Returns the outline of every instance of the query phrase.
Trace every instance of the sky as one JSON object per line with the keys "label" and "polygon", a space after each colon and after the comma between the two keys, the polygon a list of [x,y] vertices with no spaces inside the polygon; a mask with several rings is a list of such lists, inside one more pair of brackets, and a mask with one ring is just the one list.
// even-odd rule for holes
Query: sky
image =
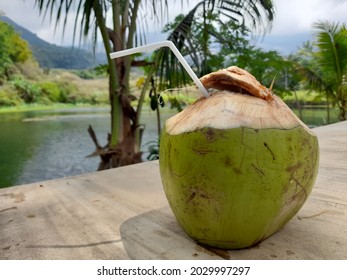
{"label": "sky", "polygon": [[[347,0],[273,0],[275,7],[275,19],[273,23],[271,31],[263,37],[257,39],[254,43],[258,46],[267,50],[271,49],[276,50],[284,54],[288,54],[295,51],[306,41],[311,39],[314,31],[312,27],[313,22],[320,20],[328,20],[347,24]],[[32,32],[42,39],[58,45],[72,45],[72,38],[73,15],[68,23],[71,27],[66,29],[64,37],[62,37],[62,28],[58,27],[55,31],[55,25],[53,20],[51,23],[48,16],[44,19],[34,7],[35,0],[0,0],[0,11],[4,11],[5,15]],[[154,31],[149,33],[147,43],[165,39],[165,35],[159,35],[162,27],[155,23],[149,22],[149,30]],[[170,16],[171,20],[182,11],[181,6],[181,1],[177,0],[170,8]],[[190,0],[188,4],[192,6],[199,0]],[[184,11],[187,11],[187,7],[184,7]],[[151,14],[146,16],[150,18]],[[169,0],[170,3],[175,1]],[[184,3],[189,1],[183,1]]]}

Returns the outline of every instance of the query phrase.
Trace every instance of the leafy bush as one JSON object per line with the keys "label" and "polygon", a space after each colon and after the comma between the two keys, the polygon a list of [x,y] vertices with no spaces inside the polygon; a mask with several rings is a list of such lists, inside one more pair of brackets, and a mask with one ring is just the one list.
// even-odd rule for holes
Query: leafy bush
{"label": "leafy bush", "polygon": [[26,103],[33,103],[39,101],[41,93],[41,88],[35,83],[33,83],[25,79],[19,78],[15,78],[12,82],[12,84],[17,91],[18,94],[21,99]]}
{"label": "leafy bush", "polygon": [[99,66],[93,69],[74,70],[71,72],[73,73],[82,79],[87,80],[95,79],[99,77],[105,77],[107,76],[107,72],[102,71],[99,69],[102,69],[101,66]]}
{"label": "leafy bush", "polygon": [[[2,90],[0,106],[15,106],[19,104],[28,103],[50,104],[53,103],[65,103],[76,104],[81,103],[94,105],[99,104],[106,104],[109,102],[108,97],[108,82],[106,78],[87,80],[82,79],[76,75],[69,71],[63,71],[55,69],[49,72],[45,73],[39,68],[32,76],[28,77],[18,66],[15,65],[15,72],[8,78],[0,79],[0,90]],[[26,68],[23,63],[22,68]]]}
{"label": "leafy bush", "polygon": [[23,104],[23,100],[19,97],[15,91],[9,88],[5,87],[5,88],[0,89],[0,106],[17,106]]}
{"label": "leafy bush", "polygon": [[174,96],[170,96],[168,99],[169,105],[170,103],[170,108],[173,109],[177,109],[178,112],[182,111],[185,106],[187,105],[185,101],[181,99]]}
{"label": "leafy bush", "polygon": [[75,104],[77,103],[76,98],[76,94],[77,89],[75,85],[67,81],[58,81],[57,84],[60,90],[60,96],[59,101],[63,103],[71,103]]}
{"label": "leafy bush", "polygon": [[16,33],[13,27],[8,24],[4,22],[0,21],[0,75],[8,76],[8,69],[14,65],[12,64],[24,62],[32,56],[32,55],[27,41],[23,40],[18,33]]}
{"label": "leafy bush", "polygon": [[63,97],[62,91],[60,87],[57,83],[48,81],[44,82],[41,82],[39,85],[43,94],[51,101],[54,102],[64,102],[65,96]]}
{"label": "leafy bush", "polygon": [[17,70],[21,75],[27,79],[34,80],[38,80],[43,77],[43,69],[41,69],[38,63],[35,59],[31,58],[24,62],[18,63],[15,64]]}

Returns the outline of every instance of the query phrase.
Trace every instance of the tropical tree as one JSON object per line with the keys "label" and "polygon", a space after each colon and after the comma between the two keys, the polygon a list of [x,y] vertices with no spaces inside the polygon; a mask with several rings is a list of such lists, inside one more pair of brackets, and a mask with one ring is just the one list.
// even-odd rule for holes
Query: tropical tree
{"label": "tropical tree", "polygon": [[318,56],[313,43],[309,41],[303,43],[302,47],[294,54],[291,56],[291,60],[294,64],[295,72],[301,76],[301,80],[303,80],[303,87],[309,90],[313,90],[319,94],[319,97],[325,99],[326,108],[327,114],[327,123],[331,122],[330,121],[330,100],[334,100],[331,84],[329,84],[325,76],[325,73],[320,66],[318,62]]}
{"label": "tropical tree", "polygon": [[[108,53],[133,47],[140,38],[140,24],[143,24],[141,13],[149,13],[159,16],[168,15],[169,1],[155,0],[35,0],[36,7],[42,12],[49,13],[51,17],[55,17],[56,23],[62,21],[66,26],[68,13],[75,7],[76,15],[74,29],[76,33],[80,24],[82,35],[93,33],[94,43],[96,43],[100,33],[107,54],[109,79],[109,95],[111,107],[111,132],[108,138],[108,144],[105,148],[100,146],[92,129],[89,130],[97,147],[97,153],[102,159],[99,169],[109,168],[139,162],[141,158],[140,143],[140,116],[145,89],[142,91],[136,111],[131,105],[132,96],[129,85],[131,66],[142,64],[135,61],[133,57],[125,57],[114,60],[109,59]],[[214,0],[203,0],[198,2],[182,20],[178,27],[172,33],[169,37],[181,51],[187,44],[194,17],[201,16],[204,24],[203,32],[206,36],[209,32],[207,22],[208,17],[212,12],[217,13],[220,22],[232,20],[241,27],[247,25],[256,30],[264,30],[273,19],[274,12],[272,0],[246,0],[242,1]],[[170,53],[166,50],[157,55],[152,68],[149,74],[153,74],[156,68],[164,69],[163,65],[169,61],[171,66],[178,63],[170,57]],[[207,43],[203,43],[203,54],[202,58],[206,57],[207,49]],[[165,72],[166,78],[173,78],[168,74],[176,71]],[[198,61],[199,64],[206,65],[205,59]],[[113,19],[109,22],[105,21],[108,15]],[[151,79],[147,79],[145,87],[150,83]]]}
{"label": "tropical tree", "polygon": [[314,23],[314,28],[318,30],[317,37],[317,45],[318,49],[317,56],[318,62],[324,73],[324,78],[331,87],[334,95],[335,101],[339,109],[339,120],[346,120],[346,116],[347,94],[345,84],[346,86],[347,62],[347,30],[346,25],[327,21],[322,21]]}
{"label": "tropical tree", "polygon": [[[346,25],[327,21],[320,21],[313,24],[313,26],[316,30],[316,40],[312,46],[306,44],[306,48],[302,49],[300,54],[303,58],[300,59],[300,70],[304,75],[310,86],[316,90],[325,94],[327,100],[332,99],[334,105],[336,104],[339,109],[339,120],[346,120],[347,94],[346,82],[347,68],[347,34]],[[327,102],[328,117],[329,115],[329,102]]]}

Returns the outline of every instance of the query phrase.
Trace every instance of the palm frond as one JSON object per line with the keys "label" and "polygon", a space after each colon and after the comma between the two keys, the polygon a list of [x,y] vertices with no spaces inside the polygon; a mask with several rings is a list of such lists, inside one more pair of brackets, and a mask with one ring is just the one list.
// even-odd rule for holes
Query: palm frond
{"label": "palm frond", "polygon": [[220,6],[219,7],[219,12],[225,16],[231,19],[237,18],[239,22],[242,21],[244,25],[248,26],[251,30],[257,30],[259,33],[268,31],[271,27],[271,23],[274,18],[274,10],[273,1],[269,0],[245,0],[241,1],[225,0],[221,0],[223,1],[218,1]]}
{"label": "palm frond", "polygon": [[323,77],[321,73],[318,72],[307,66],[297,65],[297,69],[300,74],[304,77],[305,82],[309,85],[309,87],[319,92],[324,92],[327,88],[331,87]]}
{"label": "palm frond", "polygon": [[[181,84],[185,84],[188,78],[182,66],[168,48],[164,48],[157,51],[157,55],[159,55],[158,75],[160,78],[160,85],[162,86],[166,83],[168,87],[175,87]],[[195,14],[200,5],[198,4],[185,16],[181,20],[177,25],[172,32],[168,37],[168,40],[171,40],[184,56],[185,52],[186,44],[189,40],[187,40],[194,20]]]}
{"label": "palm frond", "polygon": [[343,26],[341,26],[337,23],[326,21],[320,21],[313,24],[313,27],[318,30],[317,37],[317,42],[318,50],[319,62],[323,69],[328,72],[335,73],[337,83],[342,83],[343,76],[347,66],[347,39],[346,28]]}
{"label": "palm frond", "polygon": [[[167,39],[173,42],[183,55],[187,53],[190,57],[189,61],[193,69],[202,75],[210,71],[206,62],[207,49],[205,45],[209,44],[209,38],[213,37],[216,41],[224,39],[218,35],[218,31],[214,30],[211,17],[216,16],[215,21],[222,26],[233,22],[235,27],[245,28],[246,26],[250,29],[259,29],[263,28],[265,32],[272,21],[274,14],[274,8],[271,0],[202,0],[196,4],[190,12],[185,15],[175,27]],[[181,66],[173,55],[168,49],[160,50],[161,54],[158,74],[161,78],[161,85],[165,79],[169,87],[179,86],[185,83],[186,79],[190,81],[183,70]],[[193,45],[190,39],[192,27],[200,23],[201,33],[204,37],[201,41],[200,46]]]}
{"label": "palm frond", "polygon": [[[40,13],[44,13],[43,14],[44,19],[48,15],[51,22],[54,18],[55,24],[55,30],[61,21],[63,22],[62,29],[63,27],[63,32],[62,36],[64,37],[65,32],[69,13],[74,9],[76,9],[74,5],[76,1],[72,0],[59,0],[61,1],[53,0],[35,0],[35,5],[38,9]],[[83,34],[84,35],[88,34],[90,25],[90,18],[93,4],[93,0],[79,0],[77,4],[76,12],[76,16],[74,21],[73,36],[73,41],[75,38],[78,26],[81,25],[80,40]],[[80,13],[82,13],[82,21],[79,17]]]}

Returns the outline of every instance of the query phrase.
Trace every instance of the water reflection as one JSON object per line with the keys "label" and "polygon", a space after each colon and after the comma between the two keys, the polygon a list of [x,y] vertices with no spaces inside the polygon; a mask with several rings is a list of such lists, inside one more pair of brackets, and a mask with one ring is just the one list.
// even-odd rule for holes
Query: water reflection
{"label": "water reflection", "polygon": [[[106,145],[106,137],[110,130],[109,108],[75,108],[45,111],[36,111],[17,113],[0,114],[0,187],[4,187],[41,181],[96,171],[99,163],[99,157],[85,158],[94,151],[95,147],[87,131],[89,125],[92,125],[101,145]],[[150,141],[157,139],[156,113],[147,108],[143,108],[142,120],[146,128],[143,137],[143,146]],[[166,110],[163,115],[163,120],[176,113],[176,111]],[[143,158],[147,158],[145,153]]]}
{"label": "water reflection", "polygon": [[110,121],[108,116],[107,109],[94,111],[78,109],[74,110],[50,111],[41,111],[33,112],[4,114],[0,115],[0,129],[1,133],[0,142],[0,187],[15,185],[39,181],[68,176],[76,175],[87,172],[95,171],[99,162],[98,158],[84,158],[94,150],[94,146],[86,130],[90,124],[94,127],[95,131],[100,137],[100,142],[105,139],[110,126]]}

